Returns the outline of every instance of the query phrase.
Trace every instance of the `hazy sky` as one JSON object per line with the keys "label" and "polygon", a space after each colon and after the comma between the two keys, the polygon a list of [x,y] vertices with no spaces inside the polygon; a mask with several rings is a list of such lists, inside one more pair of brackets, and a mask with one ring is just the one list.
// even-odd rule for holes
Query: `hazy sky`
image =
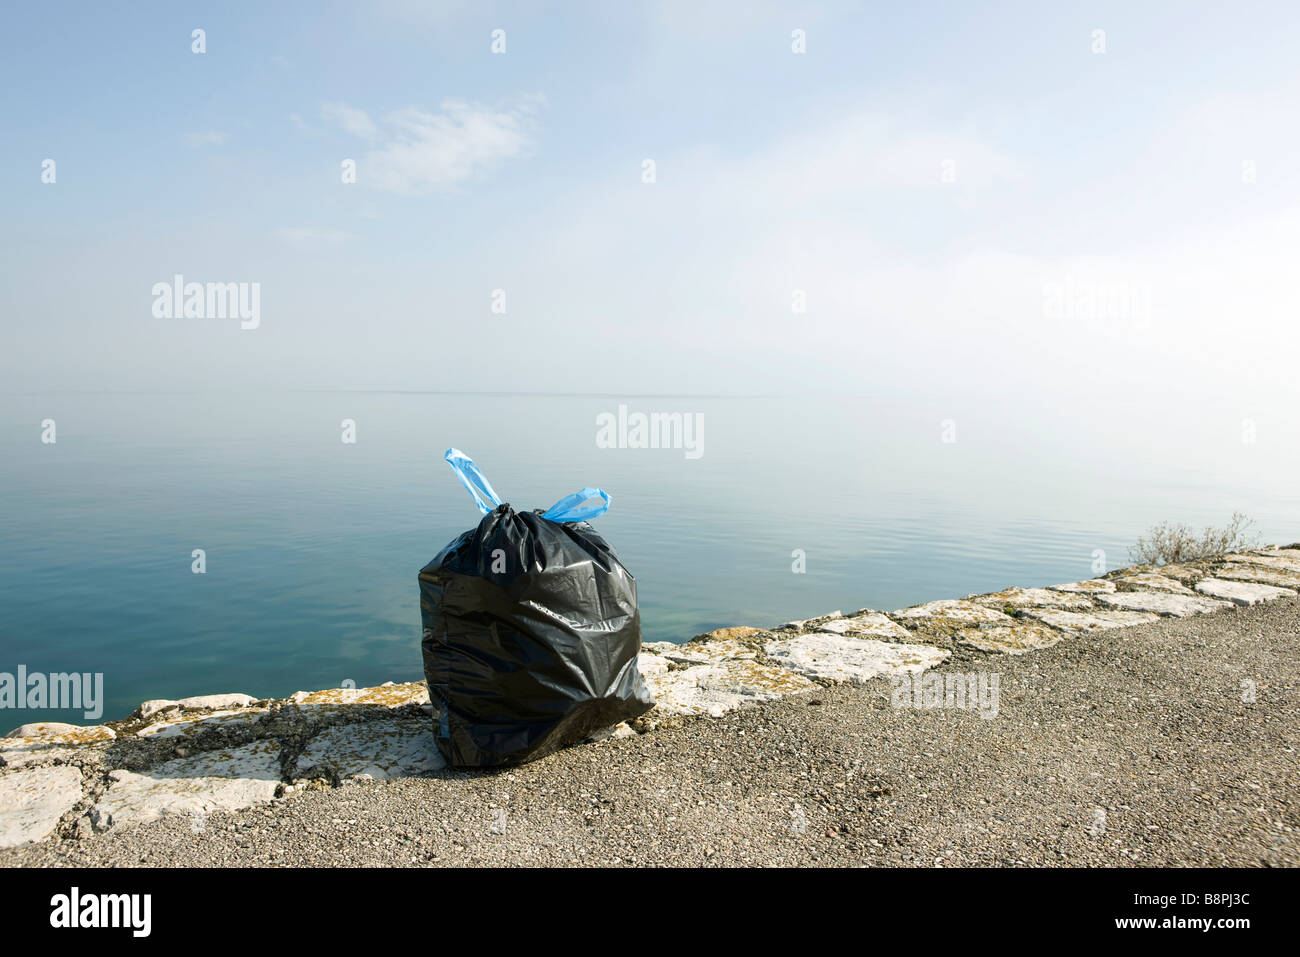
{"label": "hazy sky", "polygon": [[[1293,3],[917,3],[515,3],[394,1],[371,4],[6,4],[0,14],[2,389],[427,389],[722,393],[879,392],[941,397],[999,393],[1082,410],[1121,399],[1168,400],[1170,415],[1194,412],[1196,402],[1295,403],[1300,334],[1300,95],[1300,7]],[[260,283],[260,327],[244,331],[227,319],[155,319],[151,287],[180,273],[189,281]],[[193,30],[205,30],[206,53],[193,53]],[[792,52],[792,31],[804,30],[806,53]],[[55,160],[55,183],[41,182],[44,160]],[[341,182],[346,159],[356,162],[356,183]],[[495,29],[505,31],[505,53],[491,52]],[[496,289],[505,290],[505,314],[491,311]]]}

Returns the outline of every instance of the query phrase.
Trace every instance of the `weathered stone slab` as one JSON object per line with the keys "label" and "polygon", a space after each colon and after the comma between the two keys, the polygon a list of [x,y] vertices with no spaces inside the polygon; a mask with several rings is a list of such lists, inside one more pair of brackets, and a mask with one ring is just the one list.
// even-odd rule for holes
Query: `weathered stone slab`
{"label": "weathered stone slab", "polygon": [[1120,575],[1113,579],[1119,589],[1129,588],[1150,591],[1189,595],[1193,594],[1192,590],[1173,578],[1157,573],[1143,573]]}
{"label": "weathered stone slab", "polygon": [[24,745],[50,746],[87,744],[110,741],[115,738],[115,732],[109,727],[102,725],[82,726],[49,722],[39,722],[20,726],[0,741],[0,747],[10,747]]}
{"label": "weathered stone slab", "polygon": [[1059,642],[1064,637],[1062,633],[1039,624],[1027,624],[1017,623],[1010,626],[999,626],[967,629],[959,634],[958,641],[986,652],[1017,655],[1036,649],[1049,647]]}
{"label": "weathered stone slab", "polygon": [[1108,609],[1098,609],[1087,612],[1078,612],[1048,609],[1038,609],[1025,612],[1027,616],[1034,618],[1054,628],[1069,632],[1084,632],[1094,630],[1124,627],[1158,621],[1160,616],[1151,612],[1128,611]]}
{"label": "weathered stone slab", "polygon": [[685,643],[662,642],[646,643],[642,646],[645,650],[663,658],[680,663],[706,663],[732,659],[757,658],[757,652],[734,638],[727,638],[708,641],[693,640]]}
{"label": "weathered stone slab", "polygon": [[[777,630],[807,630],[816,631],[821,626],[832,620],[846,617],[840,609],[825,615],[817,616],[804,620],[797,620],[785,623]],[[871,609],[862,609],[863,614],[872,611]]]}
{"label": "weathered stone slab", "polygon": [[972,598],[978,603],[1001,609],[1008,605],[1017,609],[1052,607],[1077,610],[1093,608],[1092,602],[1085,595],[1044,588],[1027,588],[1011,587],[998,592]]}
{"label": "weathered stone slab", "polygon": [[742,639],[764,634],[761,629],[747,626],[735,626],[716,630],[696,636],[686,642],[680,643],[665,641],[642,644],[643,651],[667,657],[674,661],[704,663],[732,658],[755,658],[757,653],[753,648],[743,643]]}
{"label": "weathered stone slab", "polygon": [[1232,607],[1231,603],[1194,595],[1187,596],[1155,591],[1135,591],[1096,596],[1098,601],[1112,607],[1136,611],[1144,611],[1174,617],[1180,617],[1211,612]]}
{"label": "weathered stone slab", "polygon": [[1216,598],[1225,599],[1238,605],[1247,606],[1284,597],[1295,598],[1297,591],[1270,585],[1236,581],[1228,581],[1217,579],[1205,579],[1195,587],[1198,592]]}
{"label": "weathered stone slab", "polygon": [[[642,644],[643,651],[680,664],[707,664],[730,660],[755,659],[758,654],[753,639],[770,633],[747,625],[717,629],[711,632],[699,635],[684,643],[664,641]],[[659,669],[659,665],[652,664],[652,668]],[[750,639],[749,644],[743,639]]]}
{"label": "weathered stone slab", "polygon": [[1234,562],[1261,565],[1283,571],[1300,573],[1300,559],[1291,557],[1280,550],[1261,553],[1241,553],[1228,555],[1225,560],[1229,562]]}
{"label": "weathered stone slab", "polygon": [[1180,563],[1161,566],[1159,574],[1176,580],[1185,585],[1191,585],[1203,578],[1212,576],[1215,564],[1211,562],[1199,562],[1197,563]]}
{"label": "weathered stone slab", "polygon": [[1102,579],[1092,579],[1078,582],[1061,584],[1049,586],[1049,590],[1054,591],[1087,595],[1092,595],[1113,593],[1117,590],[1113,581]]}
{"label": "weathered stone slab", "polygon": [[[90,726],[62,725],[55,723],[37,723],[33,725],[25,725],[14,732],[32,728],[45,731],[35,736],[17,736],[0,739],[0,757],[8,767],[18,767],[52,759],[58,757],[71,757],[77,750],[105,747],[115,739],[115,733],[111,728],[101,725]],[[70,731],[52,731],[57,727],[71,727]]]}
{"label": "weathered stone slab", "polygon": [[138,731],[137,735],[141,737],[155,737],[161,739],[176,737],[192,737],[210,728],[236,726],[253,724],[269,711],[263,708],[250,708],[208,712],[198,714],[182,712],[169,712],[167,718],[150,725]]}
{"label": "weathered stone slab", "polygon": [[937,600],[894,612],[892,617],[910,620],[924,620],[928,619],[953,624],[1010,624],[1013,620],[1002,612],[967,600]]}
{"label": "weathered stone slab", "polygon": [[251,706],[257,699],[247,694],[237,693],[196,696],[179,699],[178,703],[182,709],[191,710],[217,710]]}
{"label": "weathered stone slab", "polygon": [[809,676],[833,681],[860,684],[878,676],[920,672],[941,662],[952,653],[948,650],[925,645],[896,643],[824,633],[815,633],[772,642],[765,647],[767,655],[789,669]]}
{"label": "weathered stone slab", "polygon": [[166,699],[154,699],[140,703],[139,712],[142,717],[148,717],[158,712],[172,708],[178,708],[184,710],[221,710],[251,706],[257,699],[243,693],[231,693],[196,696],[176,700]]}
{"label": "weathered stone slab", "polygon": [[692,642],[714,642],[741,639],[754,636],[762,633],[762,629],[748,626],[731,626],[733,627],[720,628],[704,634],[698,635],[691,639]]}
{"label": "weathered stone slab", "polygon": [[430,703],[427,686],[424,681],[399,684],[389,683],[375,687],[355,689],[345,688],[325,689],[313,692],[299,691],[289,697],[286,702],[306,711],[334,711],[344,706],[368,706],[396,708],[412,705],[426,705]]}
{"label": "weathered stone slab", "polygon": [[818,626],[816,631],[840,635],[854,635],[882,639],[908,639],[912,634],[881,612],[868,612],[856,616],[829,620]]}
{"label": "weathered stone slab", "polygon": [[8,733],[4,738],[37,738],[79,731],[81,727],[73,724],[54,722],[35,722],[22,725]]}
{"label": "weathered stone slab", "polygon": [[446,767],[446,762],[437,747],[429,719],[381,720],[351,722],[326,728],[310,740],[297,759],[294,777],[304,777],[314,770],[332,772],[341,780],[365,774],[376,780],[414,776]]}
{"label": "weathered stone slab", "polygon": [[207,752],[191,757],[169,761],[147,772],[113,771],[110,775],[110,787],[95,808],[101,819],[113,825],[152,820],[166,814],[204,814],[219,809],[236,810],[273,800],[281,781],[279,745],[272,740],[261,740],[236,748]]}
{"label": "weathered stone slab", "polygon": [[1300,573],[1286,571],[1263,565],[1244,563],[1231,563],[1219,569],[1213,577],[1223,580],[1248,581],[1288,588],[1300,588]]}
{"label": "weathered stone slab", "polygon": [[683,669],[655,674],[641,673],[655,699],[657,712],[673,715],[706,715],[717,717],[729,711],[814,687],[806,678],[792,672],[747,660],[739,660],[692,666]]}
{"label": "weathered stone slab", "polygon": [[[643,651],[637,656],[637,665],[639,673],[645,678],[652,675],[659,675],[664,674],[671,670],[668,659],[656,654]],[[662,645],[671,643],[658,643]]]}
{"label": "weathered stone slab", "polygon": [[82,798],[81,773],[76,767],[60,766],[23,769],[0,776],[0,849],[43,840],[51,835],[62,816]]}

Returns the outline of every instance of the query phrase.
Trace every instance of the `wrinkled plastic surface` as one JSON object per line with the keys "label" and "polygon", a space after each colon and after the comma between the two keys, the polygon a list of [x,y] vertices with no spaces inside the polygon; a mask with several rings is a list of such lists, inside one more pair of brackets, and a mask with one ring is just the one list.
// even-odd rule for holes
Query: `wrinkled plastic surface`
{"label": "wrinkled plastic surface", "polygon": [[425,673],[435,711],[435,737],[439,748],[452,766],[496,767],[531,760],[581,740],[597,730],[642,715],[654,705],[635,665],[641,639],[635,580],[600,536],[585,522],[558,522],[502,504],[485,514],[478,525],[448,544],[419,574]]}

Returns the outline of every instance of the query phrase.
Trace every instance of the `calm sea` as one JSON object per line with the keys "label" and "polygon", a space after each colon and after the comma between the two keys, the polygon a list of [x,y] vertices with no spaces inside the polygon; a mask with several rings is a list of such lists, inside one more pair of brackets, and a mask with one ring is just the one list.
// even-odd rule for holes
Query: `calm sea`
{"label": "calm sea", "polygon": [[[771,625],[836,609],[886,608],[1004,587],[1073,581],[1128,562],[1127,548],[1146,527],[1163,519],[1220,524],[1236,509],[1254,517],[1265,542],[1300,539],[1297,447],[1261,431],[1254,442],[1235,410],[1139,411],[1121,402],[1052,417],[1028,402],[1003,407],[964,403],[958,412],[917,400],[470,395],[362,393],[0,395],[0,672],[103,672],[106,720],[123,716],[143,699],[239,690],[260,697],[356,682],[357,687],[422,677],[416,572],[451,538],[477,522],[478,511],[441,456],[452,445],[473,456],[504,499],[521,508],[543,507],[587,484],[612,494],[612,510],[594,522],[638,580],[646,640],[681,640],[723,624]],[[702,417],[702,455],[691,459],[684,449],[599,448],[596,422],[621,404],[634,412],[677,412]],[[79,712],[15,710],[0,716],[1,731],[31,720],[86,720]],[[192,573],[194,549],[206,553],[206,573]],[[344,419],[355,422],[355,444],[342,442]],[[46,419],[54,420],[56,442],[41,442]]]}

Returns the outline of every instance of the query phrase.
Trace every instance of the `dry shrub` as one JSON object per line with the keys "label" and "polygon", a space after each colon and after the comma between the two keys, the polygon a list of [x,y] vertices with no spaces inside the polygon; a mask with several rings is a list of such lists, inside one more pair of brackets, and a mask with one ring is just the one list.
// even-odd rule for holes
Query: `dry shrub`
{"label": "dry shrub", "polygon": [[1230,553],[1255,547],[1258,543],[1257,537],[1249,532],[1255,521],[1240,513],[1233,513],[1227,525],[1221,528],[1211,526],[1204,529],[1199,538],[1187,525],[1165,522],[1155,526],[1130,549],[1130,556],[1136,563],[1157,565],[1217,557]]}

